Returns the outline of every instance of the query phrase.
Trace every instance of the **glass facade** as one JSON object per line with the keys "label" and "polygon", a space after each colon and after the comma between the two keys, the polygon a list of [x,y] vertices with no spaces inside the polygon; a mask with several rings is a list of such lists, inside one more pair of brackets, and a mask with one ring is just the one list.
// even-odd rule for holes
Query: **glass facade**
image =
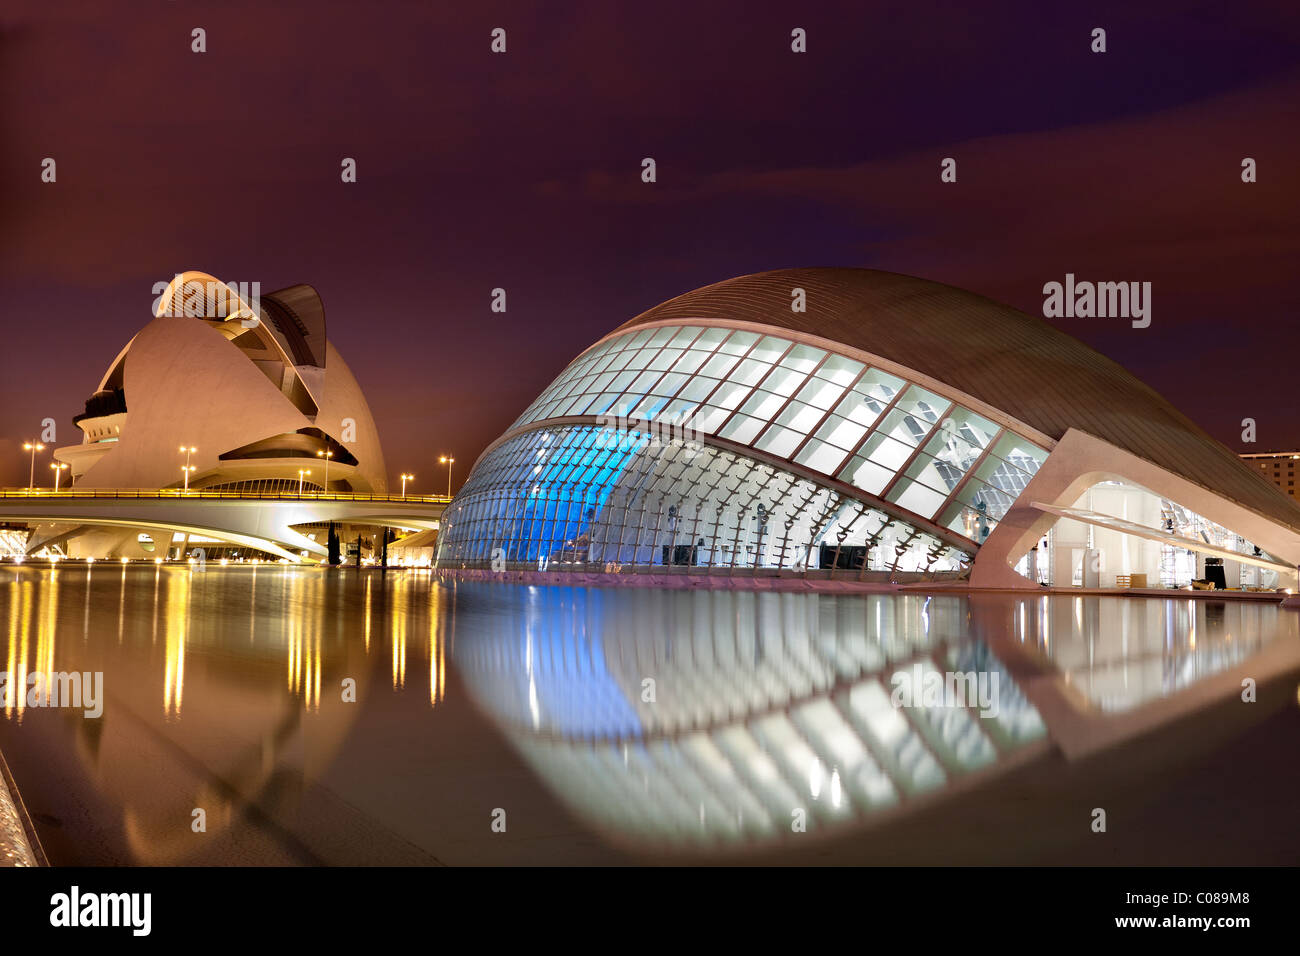
{"label": "glass facade", "polygon": [[[695,325],[639,329],[601,343],[577,358],[516,421],[510,430],[527,429],[484,456],[448,512],[438,560],[472,565],[492,562],[615,564],[929,572],[958,571],[975,549],[922,531],[929,521],[977,545],[990,533],[1047,455],[1023,437],[914,382],[853,358],[762,332]],[[823,483],[780,467],[784,461],[825,477]],[[595,425],[553,421],[577,416],[596,421]]]}

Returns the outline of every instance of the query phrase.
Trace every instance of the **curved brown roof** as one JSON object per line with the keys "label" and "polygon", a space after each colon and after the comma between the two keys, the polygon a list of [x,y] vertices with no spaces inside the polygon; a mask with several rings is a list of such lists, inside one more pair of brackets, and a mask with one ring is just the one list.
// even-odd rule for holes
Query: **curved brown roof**
{"label": "curved brown roof", "polygon": [[[939,380],[997,408],[1056,440],[1072,427],[1085,431],[1293,528],[1300,529],[1300,507],[1121,366],[1039,318],[957,288],[909,276],[866,269],[814,268],[777,270],[734,278],[695,290],[658,305],[617,328],[615,335],[659,321],[728,320],[756,323],[824,338],[869,352]],[[807,312],[792,312],[792,288],[806,289]]]}

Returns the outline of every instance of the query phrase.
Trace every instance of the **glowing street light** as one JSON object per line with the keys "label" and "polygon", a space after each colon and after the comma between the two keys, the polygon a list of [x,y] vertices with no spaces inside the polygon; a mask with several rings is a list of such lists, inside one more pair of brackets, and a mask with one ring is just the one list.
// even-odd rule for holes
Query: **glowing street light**
{"label": "glowing street light", "polygon": [[190,464],[190,456],[197,451],[197,448],[192,446],[180,446],[179,451],[186,454],[186,460],[185,464],[187,468]]}
{"label": "glowing street light", "polygon": [[333,456],[333,451],[317,450],[317,456],[325,459],[325,466],[324,491],[328,491],[328,473],[329,461]]}
{"label": "glowing street light", "polygon": [[411,474],[402,473],[400,477],[402,482],[402,498],[406,498],[406,482],[409,480],[413,480],[415,476]]}
{"label": "glowing street light", "polygon": [[181,467],[184,475],[184,491],[188,492],[188,483],[189,477],[192,472],[197,470],[197,466],[187,465]]}
{"label": "glowing street light", "polygon": [[31,464],[29,470],[29,480],[28,491],[31,492],[34,486],[34,459],[37,451],[44,450],[45,446],[41,443],[37,442],[25,442],[22,449],[31,451]]}
{"label": "glowing street light", "polygon": [[440,456],[439,462],[447,465],[448,473],[448,485],[447,496],[451,498],[452,471],[452,467],[455,461],[454,457],[444,456]]}
{"label": "glowing street light", "polygon": [[299,496],[301,497],[303,493],[303,479],[305,475],[310,475],[311,471],[308,469],[298,469],[299,481]]}
{"label": "glowing street light", "polygon": [[55,484],[54,489],[56,493],[59,489],[61,471],[70,467],[67,463],[59,463],[51,462],[49,467],[55,471]]}

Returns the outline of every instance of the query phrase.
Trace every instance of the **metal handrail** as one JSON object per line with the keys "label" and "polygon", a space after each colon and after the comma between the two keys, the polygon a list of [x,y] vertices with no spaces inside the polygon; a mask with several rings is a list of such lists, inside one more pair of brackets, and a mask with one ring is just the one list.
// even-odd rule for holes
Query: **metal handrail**
{"label": "metal handrail", "polygon": [[0,498],[41,498],[176,499],[205,499],[335,501],[369,501],[399,503],[447,504],[453,499],[445,495],[391,495],[383,494],[304,491],[300,494],[286,492],[264,493],[246,491],[190,489],[61,489],[57,492],[52,489],[35,488],[31,489],[0,489]]}

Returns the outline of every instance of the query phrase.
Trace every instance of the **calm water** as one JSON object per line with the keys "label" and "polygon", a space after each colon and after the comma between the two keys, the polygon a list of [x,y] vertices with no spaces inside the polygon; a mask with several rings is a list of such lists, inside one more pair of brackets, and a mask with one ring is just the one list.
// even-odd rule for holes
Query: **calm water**
{"label": "calm water", "polygon": [[[1270,604],[1238,601],[938,595],[819,596],[439,583],[429,572],[332,571],[271,566],[208,569],[104,565],[0,569],[8,672],[103,672],[103,716],[9,701],[0,724],[0,745],[54,864],[455,864],[739,860],[807,862],[1294,862],[1300,619]],[[1260,702],[1247,706],[1214,690],[1259,662]],[[952,674],[980,675],[967,699],[922,694]],[[1086,813],[1098,805],[1113,813],[1116,838],[1102,847],[1088,830]],[[1219,824],[1205,840],[1188,841],[1185,830],[1210,813]],[[902,680],[917,689],[916,700],[890,701]],[[203,809],[207,830],[194,832],[195,809]]]}

